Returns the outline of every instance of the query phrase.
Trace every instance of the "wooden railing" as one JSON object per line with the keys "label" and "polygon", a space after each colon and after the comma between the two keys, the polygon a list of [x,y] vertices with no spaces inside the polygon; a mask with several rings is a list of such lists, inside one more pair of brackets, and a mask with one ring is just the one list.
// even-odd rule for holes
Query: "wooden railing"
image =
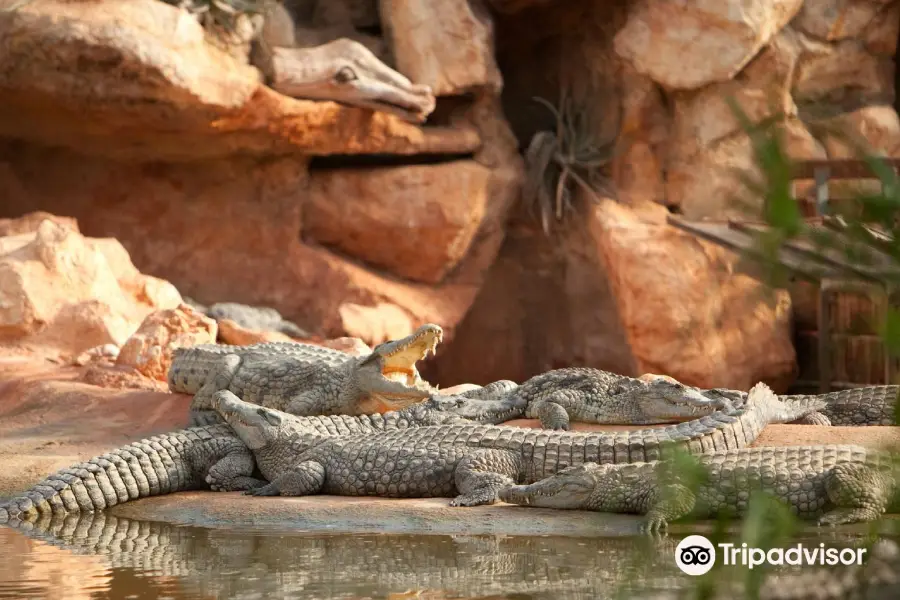
{"label": "wooden railing", "polygon": [[[873,172],[871,167],[866,161],[860,160],[843,159],[835,160],[823,159],[819,160],[807,160],[794,162],[792,176],[793,181],[813,179],[815,183],[815,199],[813,207],[813,214],[808,216],[820,216],[829,213],[829,193],[828,184],[830,180],[877,179],[877,175]],[[896,173],[900,167],[900,158],[882,157],[881,161]]]}
{"label": "wooden railing", "polygon": [[[818,299],[817,350],[818,358],[819,392],[823,393],[831,390],[833,386],[831,357],[832,353],[828,296],[835,293],[848,292],[864,293],[874,302],[879,313],[885,314],[893,295],[889,287],[846,274],[839,277],[825,277],[820,280]],[[811,213],[807,217],[820,217],[832,212],[828,185],[830,180],[873,179],[878,178],[868,163],[861,160],[808,160],[795,163],[792,174],[792,180],[813,179],[815,183],[815,195]],[[895,362],[884,353],[885,382],[892,383],[895,375]],[[884,164],[896,172],[900,165],[900,158],[885,158],[881,159]]]}

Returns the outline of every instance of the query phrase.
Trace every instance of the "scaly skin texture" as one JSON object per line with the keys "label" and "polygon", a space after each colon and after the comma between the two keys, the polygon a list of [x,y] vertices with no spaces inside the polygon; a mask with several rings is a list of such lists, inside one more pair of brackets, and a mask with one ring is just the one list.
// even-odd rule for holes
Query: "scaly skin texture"
{"label": "scaly skin texture", "polygon": [[515,482],[534,482],[571,465],[644,461],[658,459],[667,448],[681,448],[691,453],[718,452],[743,447],[752,442],[767,423],[791,421],[799,416],[780,403],[764,384],[754,387],[746,403],[739,408],[730,407],[714,415],[668,427],[622,432],[551,432],[465,423],[426,427],[368,435],[326,439],[295,435],[285,425],[287,414],[241,401],[231,392],[220,392],[215,395],[216,409],[254,453],[260,470],[270,484],[250,492],[261,495],[302,495],[322,492],[345,495],[375,495],[389,497],[456,496],[452,505],[493,504],[500,489]]}
{"label": "scaly skin texture", "polygon": [[78,464],[51,475],[21,495],[0,505],[0,524],[11,518],[25,519],[47,514],[101,510],[133,499],[187,490],[208,488],[232,491],[249,489],[263,485],[264,481],[252,477],[255,466],[254,457],[226,424],[188,429],[150,437]]}
{"label": "scaly skin texture", "polygon": [[[436,396],[397,412],[357,416],[341,415],[300,417],[280,412],[279,434],[292,439],[292,451],[301,452],[327,438],[379,434],[391,437],[388,442],[402,445],[407,437],[411,444],[432,440],[439,444],[468,445],[505,450],[510,444],[545,461],[548,471],[537,469],[533,476],[538,479],[568,464],[583,461],[620,462],[659,458],[661,447],[671,443],[695,453],[744,447],[754,441],[766,423],[794,421],[799,413],[782,405],[771,395],[724,409],[708,417],[668,427],[610,433],[561,433],[479,425],[466,420],[473,417],[489,422],[503,421],[507,404],[473,398],[474,394],[504,390],[502,381],[458,396]],[[242,440],[227,425],[209,425],[145,439],[77,465],[74,474],[65,469],[47,479],[59,483],[39,484],[0,507],[0,523],[11,516],[30,520],[43,514],[100,509],[111,505],[112,495],[88,494],[89,502],[66,503],[53,497],[67,494],[65,485],[94,490],[108,480],[134,478],[138,489],[128,488],[128,496],[115,496],[116,503],[141,497],[207,487],[224,490],[243,489],[231,481],[246,482],[246,490],[259,482],[239,479],[253,476],[254,464]],[[108,459],[119,454],[126,457],[128,471],[119,472],[121,461]],[[163,478],[169,482],[168,488],[157,487],[151,482]],[[115,473],[100,473],[114,467]],[[190,478],[179,475],[190,471]],[[237,399],[227,391],[223,395]],[[428,432],[418,433],[419,426]]]}
{"label": "scaly skin texture", "polygon": [[434,351],[443,334],[439,325],[425,324],[408,337],[377,345],[368,356],[359,357],[307,344],[284,342],[272,342],[242,347],[205,345],[176,350],[168,375],[169,386],[172,391],[194,394],[191,410],[193,424],[207,424],[216,421],[212,408],[212,396],[219,390],[229,390],[250,402],[302,416],[341,414],[356,415],[400,409],[431,396],[436,390],[419,376],[415,363]]}
{"label": "scaly skin texture", "polygon": [[724,513],[741,516],[746,512],[751,494],[760,490],[771,494],[788,505],[795,514],[804,519],[818,518],[819,525],[833,525],[870,521],[897,508],[896,468],[891,457],[858,446],[844,445],[762,447],[699,455],[698,462],[704,469],[705,478],[694,490],[680,482],[667,460],[621,465],[586,464],[563,470],[551,477],[527,486],[512,486],[501,491],[500,496],[505,502],[537,507],[645,514],[647,531],[665,529],[669,521],[689,515],[700,518],[710,518]]}
{"label": "scaly skin texture", "polygon": [[[57,472],[20,495],[0,504],[0,524],[8,519],[31,520],[48,515],[95,511],[131,500],[161,494],[198,489],[209,489],[225,491],[246,490],[267,483],[253,477],[256,464],[253,455],[229,426],[223,423],[196,427],[147,438]],[[488,420],[503,419],[486,411],[487,403],[461,396],[438,396],[396,412],[356,416],[343,415],[301,417],[283,414],[282,430],[293,436],[314,440],[337,436],[368,434],[449,423],[470,422],[459,415],[475,415]]]}

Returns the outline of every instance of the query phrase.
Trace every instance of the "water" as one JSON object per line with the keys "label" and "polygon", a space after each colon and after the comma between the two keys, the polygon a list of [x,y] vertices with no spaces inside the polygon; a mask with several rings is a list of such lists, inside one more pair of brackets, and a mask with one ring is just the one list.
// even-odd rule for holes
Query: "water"
{"label": "water", "polygon": [[603,538],[362,534],[283,533],[274,531],[207,529],[125,519],[101,514],[42,523],[29,533],[0,526],[0,599],[148,599],[385,598],[396,600],[411,598],[546,598],[556,600],[615,597],[619,591],[626,598],[648,598],[654,590],[676,590],[692,583],[674,567],[673,553],[680,536],[656,541],[642,537]]}

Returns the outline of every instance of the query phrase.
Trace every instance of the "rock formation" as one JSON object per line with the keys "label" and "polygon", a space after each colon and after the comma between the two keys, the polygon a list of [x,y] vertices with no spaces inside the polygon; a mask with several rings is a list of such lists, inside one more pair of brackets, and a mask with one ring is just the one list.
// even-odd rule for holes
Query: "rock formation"
{"label": "rock formation", "polygon": [[[583,364],[635,375],[647,370],[673,375],[689,383],[741,387],[761,378],[783,391],[793,372],[788,299],[757,298],[758,285],[734,270],[732,257],[670,229],[660,221],[659,204],[693,219],[738,215],[735,169],[754,170],[751,147],[723,98],[731,95],[754,121],[780,114],[789,152],[796,158],[841,157],[850,151],[827,132],[838,125],[884,154],[900,153],[895,60],[900,13],[898,0],[767,0],[676,3],[654,0],[558,3],[535,0],[312,1],[301,16],[294,1],[284,3],[298,21],[293,37],[307,47],[343,38],[355,40],[410,82],[431,88],[437,105],[421,125],[345,103],[294,99],[272,89],[249,59],[247,44],[224,48],[193,16],[160,0],[70,2],[43,0],[0,13],[0,37],[17,41],[0,50],[0,215],[16,217],[39,210],[75,218],[87,236],[118,239],[141,271],[167,280],[202,303],[229,301],[273,307],[319,339],[347,335],[375,344],[429,321],[442,324],[448,336],[430,375],[442,384],[527,377],[547,368]],[[599,203],[580,187],[571,196],[574,208],[547,235],[518,202],[524,174],[521,154],[537,133],[558,131],[553,115],[533,97],[556,104],[564,90],[586,118],[586,140],[612,141],[616,149],[602,169],[619,205]],[[70,351],[75,355],[108,342],[122,344],[147,314],[143,313],[101,335]],[[747,340],[763,340],[777,350],[765,358],[748,355]],[[662,311],[663,288],[684,291]],[[716,298],[692,291],[707,284],[718,290]]]}

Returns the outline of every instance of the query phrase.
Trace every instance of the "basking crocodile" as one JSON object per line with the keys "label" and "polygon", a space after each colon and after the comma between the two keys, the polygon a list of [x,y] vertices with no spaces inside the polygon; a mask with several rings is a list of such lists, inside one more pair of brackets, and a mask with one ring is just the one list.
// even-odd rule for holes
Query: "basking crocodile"
{"label": "basking crocodile", "polygon": [[176,350],[168,375],[169,390],[195,395],[191,407],[191,424],[204,424],[218,422],[211,407],[213,393],[227,389],[251,402],[303,416],[341,414],[357,415],[399,409],[429,397],[437,390],[420,377],[415,364],[435,351],[444,334],[439,326],[427,323],[407,337],[379,344],[370,354],[361,357],[309,344],[286,342],[271,342],[245,346],[206,344]]}
{"label": "basking crocodile", "polygon": [[[556,369],[535,376],[509,391],[506,397],[510,404],[523,406],[522,417],[540,420],[545,429],[569,430],[571,420],[588,423],[609,424],[659,424],[694,419],[722,406],[710,401],[720,399],[715,396],[706,397],[699,391],[668,378],[656,378],[649,382],[593,368],[577,367]],[[660,403],[667,409],[660,410]]]}
{"label": "basking crocodile", "polygon": [[693,490],[680,482],[667,460],[628,464],[584,464],[565,469],[546,479],[524,486],[511,486],[499,492],[502,501],[525,506],[646,514],[645,529],[651,532],[666,528],[669,521],[688,515],[706,519],[722,513],[744,515],[750,495],[757,490],[768,492],[787,504],[801,518],[818,518],[818,523],[832,525],[869,521],[900,508],[897,495],[896,467],[890,455],[851,445],[823,445],[749,448],[700,455],[696,458],[704,470],[703,481]]}
{"label": "basking crocodile", "polygon": [[[695,417],[707,409],[705,399],[746,400],[747,392],[718,388],[708,390],[687,386],[669,377],[651,376],[646,379],[636,379],[591,368],[563,368],[542,373],[511,389],[504,397],[494,399],[523,407],[515,416],[540,419],[544,428],[568,430],[570,420],[589,423],[622,424],[645,424],[664,423]],[[842,425],[893,425],[899,386],[870,386],[816,395],[779,395],[778,399],[804,412],[797,424]],[[685,409],[681,415],[659,413],[654,407],[655,399],[666,399],[673,404],[681,404]]]}
{"label": "basking crocodile", "polygon": [[667,448],[682,448],[690,453],[717,452],[740,448],[752,442],[767,423],[792,421],[802,415],[781,404],[765,384],[758,384],[740,408],[729,407],[713,415],[667,427],[620,432],[553,432],[467,423],[425,427],[367,435],[320,438],[296,435],[286,426],[288,414],[244,402],[228,391],[216,393],[215,408],[253,452],[261,473],[271,483],[247,492],[256,495],[306,495],[320,492],[341,495],[376,495],[390,497],[455,497],[451,505],[493,504],[500,489],[517,482],[535,482],[570,465],[657,460]]}
{"label": "basking crocodile", "polygon": [[[187,490],[206,489],[221,491],[249,490],[267,483],[255,477],[255,461],[252,453],[228,425],[221,422],[154,436],[135,442],[54,473],[22,494],[0,504],[0,524],[11,518],[26,520],[40,515],[99,510],[135,499]],[[414,427],[466,421],[460,414],[476,414],[488,418],[483,400],[471,400],[462,395],[445,397],[437,396],[399,411],[380,414],[353,416],[344,415],[301,417],[282,413],[282,429],[286,434],[312,440],[335,436],[368,434]]]}

